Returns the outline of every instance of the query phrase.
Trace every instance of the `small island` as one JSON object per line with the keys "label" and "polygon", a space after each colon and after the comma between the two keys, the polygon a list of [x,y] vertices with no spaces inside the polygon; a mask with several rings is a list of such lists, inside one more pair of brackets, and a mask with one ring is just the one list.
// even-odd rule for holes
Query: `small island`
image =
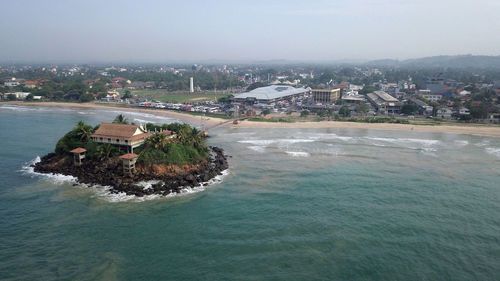
{"label": "small island", "polygon": [[[154,194],[167,195],[181,192],[183,188],[207,185],[210,180],[219,175],[228,168],[227,158],[221,148],[205,145],[205,133],[187,124],[176,123],[159,125],[148,123],[143,126],[129,123],[123,115],[118,115],[112,123],[102,123],[96,127],[80,122],[57,142],[55,152],[43,156],[40,162],[33,165],[35,173],[54,173],[74,176],[80,184],[109,186],[112,193],[119,193],[123,192],[129,195],[141,196]],[[138,183],[146,181],[155,181],[150,186],[146,188]]]}

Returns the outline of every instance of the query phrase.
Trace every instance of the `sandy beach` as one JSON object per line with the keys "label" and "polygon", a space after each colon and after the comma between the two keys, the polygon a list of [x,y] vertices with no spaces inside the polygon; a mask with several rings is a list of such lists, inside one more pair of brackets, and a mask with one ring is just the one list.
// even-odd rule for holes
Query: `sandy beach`
{"label": "sandy beach", "polygon": [[[261,122],[243,121],[236,126],[224,119],[205,117],[204,122],[208,128],[214,127],[219,125],[223,126],[227,126],[255,128],[353,128],[366,129],[389,130],[414,131],[421,132],[435,132],[461,134],[468,134],[500,137],[500,126],[489,126],[470,124],[442,125],[429,126],[427,125],[401,124],[379,123],[340,122],[336,121],[306,122],[285,123],[271,122]],[[187,123],[198,124],[201,122],[201,117],[183,113],[171,111],[128,107],[111,106],[97,103],[75,103],[53,102],[8,102],[0,104],[6,104],[24,106],[66,107],[75,108],[100,109],[107,109],[140,112],[175,118]]]}

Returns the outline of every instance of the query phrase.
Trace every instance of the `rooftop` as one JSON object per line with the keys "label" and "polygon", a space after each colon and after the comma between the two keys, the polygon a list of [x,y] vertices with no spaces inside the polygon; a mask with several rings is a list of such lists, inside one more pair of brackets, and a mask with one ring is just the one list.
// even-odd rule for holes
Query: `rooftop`
{"label": "rooftop", "polygon": [[78,154],[86,152],[86,149],[79,147],[77,148],[76,148],[70,151],[71,153],[75,153]]}
{"label": "rooftop", "polygon": [[236,99],[240,99],[253,98],[259,100],[268,100],[277,99],[293,95],[302,94],[310,91],[310,88],[296,88],[291,86],[281,85],[272,85],[270,86],[257,88],[251,91],[239,94],[235,96]]}
{"label": "rooftop", "polygon": [[121,159],[129,159],[129,160],[131,159],[138,158],[139,155],[132,153],[129,153],[125,154],[119,157]]}
{"label": "rooftop", "polygon": [[101,123],[100,127],[96,131],[91,137],[113,138],[124,139],[137,139],[142,138],[151,135],[140,128],[136,125],[125,124],[113,123]]}
{"label": "rooftop", "polygon": [[376,95],[385,102],[398,102],[399,100],[390,95],[383,91],[375,91],[374,94]]}

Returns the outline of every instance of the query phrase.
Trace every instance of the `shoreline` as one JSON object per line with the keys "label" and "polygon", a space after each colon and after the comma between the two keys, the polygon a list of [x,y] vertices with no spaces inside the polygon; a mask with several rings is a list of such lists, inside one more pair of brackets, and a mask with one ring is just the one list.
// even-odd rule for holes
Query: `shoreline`
{"label": "shoreline", "polygon": [[[204,120],[205,125],[210,127],[217,126],[221,126],[245,128],[347,128],[404,131],[427,132],[449,133],[473,135],[481,135],[495,137],[500,137],[500,126],[486,126],[462,124],[452,125],[435,125],[431,126],[427,125],[405,124],[383,123],[365,123],[355,122],[329,121],[309,122],[311,121],[289,123],[275,122],[258,122],[245,120],[236,125],[226,122],[229,120],[210,117],[205,117]],[[77,103],[55,102],[20,102],[2,102],[0,104],[24,106],[58,107],[88,109],[106,109],[145,113],[179,119],[184,122],[195,124],[201,123],[201,116],[197,116],[184,113],[165,110],[159,110],[117,106],[103,105],[92,103]]]}
{"label": "shoreline", "polygon": [[[193,165],[176,168],[166,165],[147,166],[142,164],[138,166],[136,172],[131,175],[124,174],[120,160],[116,157],[107,159],[106,161],[96,160],[88,160],[77,166],[73,165],[71,156],[52,153],[40,157],[40,161],[35,162],[30,165],[34,173],[55,175],[72,176],[75,180],[76,184],[85,185],[89,187],[98,185],[104,187],[109,187],[110,194],[116,194],[123,193],[140,197],[147,195],[161,195],[165,196],[182,193],[187,188],[205,188],[218,177],[223,175],[225,171],[229,168],[226,156],[221,148],[210,146],[211,151],[209,156],[199,163]],[[141,184],[146,182],[155,182],[146,187]],[[162,168],[163,172],[159,172]]]}

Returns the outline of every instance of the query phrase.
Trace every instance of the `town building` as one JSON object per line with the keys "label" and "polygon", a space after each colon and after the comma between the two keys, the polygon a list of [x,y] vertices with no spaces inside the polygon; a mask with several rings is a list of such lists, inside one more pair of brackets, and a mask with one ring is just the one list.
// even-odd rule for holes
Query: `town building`
{"label": "town building", "polygon": [[442,95],[437,93],[434,94],[430,91],[432,90],[419,90],[418,93],[418,95],[430,101],[434,101],[435,102],[440,100],[444,97]]}
{"label": "town building", "polygon": [[362,104],[366,103],[366,99],[365,96],[356,94],[353,94],[349,95],[343,95],[341,99],[344,103],[349,104]]}
{"label": "town building", "polygon": [[470,110],[467,108],[464,107],[460,108],[458,113],[460,114],[458,115],[470,115]]}
{"label": "town building", "polygon": [[25,88],[29,88],[32,89],[37,87],[38,86],[38,82],[36,81],[26,81],[23,83]]}
{"label": "town building", "polygon": [[302,97],[311,92],[311,88],[296,88],[291,86],[277,85],[272,85],[270,86],[262,87],[254,89],[254,90],[236,95],[233,99],[234,101],[239,102],[267,103],[267,104],[283,100],[291,100],[295,98]]}
{"label": "town building", "polygon": [[97,143],[106,143],[126,148],[129,152],[133,153],[133,149],[143,144],[147,137],[149,137],[151,134],[137,125],[124,124],[112,123],[102,123],[99,127],[91,137],[92,140]]}
{"label": "town building", "polygon": [[32,93],[28,92],[15,92],[13,93],[6,93],[6,95],[12,94],[13,95],[17,98],[15,99],[26,99],[26,97]]}
{"label": "town building", "polygon": [[9,87],[15,87],[20,85],[21,84],[17,81],[13,80],[9,80],[9,81],[4,82],[4,86]]}
{"label": "town building", "polygon": [[316,103],[327,104],[331,104],[336,102],[340,97],[340,88],[335,88],[337,89],[314,89],[310,92],[312,92],[313,100]]}
{"label": "town building", "polygon": [[453,114],[453,110],[449,108],[445,107],[438,109],[436,113],[437,117],[444,119],[451,119]]}
{"label": "town building", "polygon": [[418,108],[418,110],[419,114],[426,115],[431,115],[433,111],[433,107],[428,105],[424,102],[414,97],[410,97],[409,99],[409,103],[412,104],[416,105]]}
{"label": "town building", "polygon": [[458,94],[460,96],[470,96],[471,94],[471,92],[466,90],[461,90],[463,91],[459,91]]}
{"label": "town building", "polygon": [[402,105],[402,103],[397,99],[393,97],[387,93],[383,91],[375,91],[375,92],[367,94],[368,99],[378,111],[383,113],[392,114],[399,113],[401,109]]}

